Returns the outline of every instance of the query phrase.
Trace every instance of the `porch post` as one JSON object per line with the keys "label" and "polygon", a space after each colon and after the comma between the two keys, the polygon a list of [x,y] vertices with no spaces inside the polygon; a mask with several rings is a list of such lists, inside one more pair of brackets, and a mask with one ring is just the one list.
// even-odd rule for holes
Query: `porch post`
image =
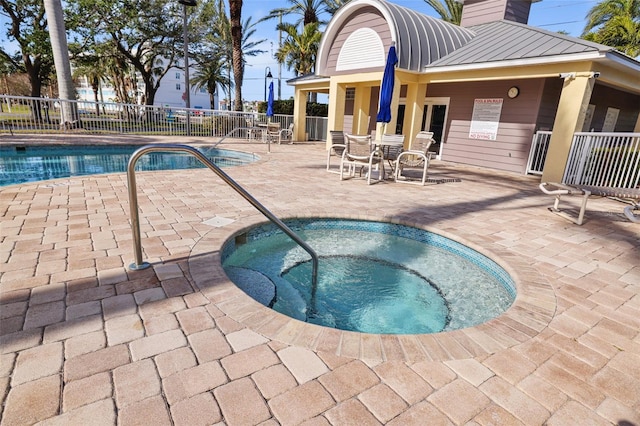
{"label": "porch post", "polygon": [[344,124],[345,103],[346,95],[346,85],[338,83],[337,79],[331,77],[330,83],[328,117],[328,125],[326,139],[326,144],[327,150],[331,145],[330,130],[343,130]]}
{"label": "porch post", "polygon": [[407,88],[405,116],[403,126],[405,138],[405,148],[409,147],[411,142],[421,130],[425,99],[426,97],[426,84],[409,83]]}
{"label": "porch post", "polygon": [[294,134],[292,140],[299,141],[306,141],[306,117],[307,95],[308,91],[301,90],[296,88],[295,92],[294,103],[294,116],[293,120],[294,124]]}
{"label": "porch post", "polygon": [[589,73],[567,76],[564,83],[559,102],[542,176],[542,181],[549,182],[561,182],[568,159],[574,133],[581,130],[596,79],[590,77]]}
{"label": "porch post", "polygon": [[370,114],[371,90],[371,86],[358,86],[355,92],[354,115],[354,120],[353,127],[357,134],[368,134]]}

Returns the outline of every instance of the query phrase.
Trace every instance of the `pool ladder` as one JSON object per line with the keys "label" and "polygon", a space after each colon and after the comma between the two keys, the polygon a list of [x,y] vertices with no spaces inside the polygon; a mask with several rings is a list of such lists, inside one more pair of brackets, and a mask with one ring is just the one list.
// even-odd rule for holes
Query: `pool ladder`
{"label": "pool ladder", "polygon": [[306,251],[312,257],[312,285],[311,304],[312,310],[315,306],[315,296],[317,287],[318,257],[314,250],[293,231],[222,170],[197,149],[190,146],[178,144],[154,144],[141,147],[133,153],[128,163],[127,174],[129,200],[135,262],[128,267],[132,270],[146,269],[150,264],[142,260],[141,240],[135,169],[138,160],[145,154],[152,152],[180,152],[193,155],[223,180],[273,223]]}

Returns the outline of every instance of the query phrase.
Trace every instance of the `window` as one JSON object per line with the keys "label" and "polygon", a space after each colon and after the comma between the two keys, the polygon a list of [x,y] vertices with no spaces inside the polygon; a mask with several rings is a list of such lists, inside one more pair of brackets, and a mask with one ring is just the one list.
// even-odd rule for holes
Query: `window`
{"label": "window", "polygon": [[181,75],[180,72],[176,72],[175,77],[177,79],[181,79]]}
{"label": "window", "polygon": [[177,91],[181,90],[181,85],[180,83],[176,83],[176,90],[179,90]]}
{"label": "window", "polygon": [[355,88],[347,88],[346,91],[345,96],[346,100],[354,100],[355,98]]}

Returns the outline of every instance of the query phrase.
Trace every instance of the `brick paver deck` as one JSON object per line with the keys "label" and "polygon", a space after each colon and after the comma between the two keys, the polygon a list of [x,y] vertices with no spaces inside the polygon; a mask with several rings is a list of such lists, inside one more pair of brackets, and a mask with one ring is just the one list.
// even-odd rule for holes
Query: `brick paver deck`
{"label": "brick paver deck", "polygon": [[[308,143],[273,147],[269,155],[264,144],[234,143],[225,147],[259,153],[260,163],[225,170],[278,217],[336,216],[384,220],[415,225],[452,237],[493,256],[518,280],[518,299],[507,313],[487,324],[453,332],[419,336],[384,336],[335,331],[291,320],[254,302],[227,279],[219,264],[219,246],[235,232],[265,219],[208,169],[137,173],[143,250],[152,268],[133,272],[127,267],[133,260],[126,176],[119,173],[0,187],[1,224],[0,235],[0,397],[2,425],[51,424],[79,425],[344,424],[461,424],[640,425],[640,227],[623,219],[621,203],[605,199],[590,201],[585,225],[578,227],[546,211],[552,200],[536,190],[539,179],[434,161],[430,176],[461,180],[423,187],[385,182],[368,187],[362,178],[340,182],[338,175],[326,173],[324,145]],[[85,136],[51,137],[47,140],[87,143],[114,139]],[[2,135],[0,143],[29,143],[39,138]],[[176,141],[163,138],[136,138],[135,142]]]}

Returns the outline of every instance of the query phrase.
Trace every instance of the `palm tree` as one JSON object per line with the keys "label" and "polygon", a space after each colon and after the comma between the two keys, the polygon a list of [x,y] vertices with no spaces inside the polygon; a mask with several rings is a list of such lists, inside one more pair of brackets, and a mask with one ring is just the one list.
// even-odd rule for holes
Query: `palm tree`
{"label": "palm tree", "polygon": [[209,94],[211,109],[215,109],[215,94],[218,92],[217,87],[219,85],[224,88],[231,87],[232,84],[228,75],[225,69],[225,63],[223,62],[222,55],[218,54],[211,56],[197,59],[198,66],[198,70],[194,78],[189,81],[197,91],[202,88],[205,88]]}
{"label": "palm tree", "polygon": [[267,16],[258,22],[269,20],[284,15],[294,14],[295,15],[300,15],[300,18],[296,21],[296,25],[301,25],[306,26],[307,24],[319,22],[324,25],[326,22],[320,20],[319,16],[327,10],[327,5],[326,0],[287,0],[293,5],[288,8],[280,8],[271,10]]}
{"label": "palm tree", "polygon": [[[62,5],[60,0],[44,0],[44,4],[46,12],[57,77],[58,77],[59,95],[61,99],[70,101],[76,99],[71,70]],[[76,103],[68,102],[63,102],[61,106],[61,111],[63,115],[63,121],[60,126],[67,125],[74,127],[80,126],[80,122]]]}
{"label": "palm tree", "polygon": [[[297,28],[294,24],[285,23],[278,25],[278,30],[282,31],[286,34],[286,38],[282,46],[276,52],[275,56],[279,63],[286,65],[289,70],[294,69],[297,76],[308,74],[313,72],[315,67],[316,58],[322,34],[318,29],[320,23],[316,22],[305,25],[302,33],[297,33]],[[309,96],[310,101],[315,102],[317,94],[310,91]]]}
{"label": "palm tree", "polygon": [[613,47],[634,58],[640,54],[640,0],[604,0],[592,8],[587,15],[587,23],[582,33],[583,38],[607,45]]}
{"label": "palm tree", "polygon": [[234,111],[243,111],[242,98],[242,83],[244,75],[244,66],[242,54],[242,43],[243,39],[242,32],[241,11],[242,7],[242,0],[229,0],[230,12],[229,17],[231,33],[232,49],[232,59],[235,88],[235,94]]}
{"label": "palm tree", "polygon": [[462,11],[463,5],[456,0],[424,0],[427,4],[435,10],[441,18],[441,19],[445,21],[453,24],[460,25],[462,15]]}
{"label": "palm tree", "polygon": [[351,0],[325,0],[326,10],[327,12],[333,16],[337,11],[338,9],[349,2]]}
{"label": "palm tree", "polygon": [[100,58],[93,56],[81,56],[75,59],[75,66],[72,75],[76,78],[85,77],[90,85],[91,85],[94,96],[96,115],[100,115],[99,103],[100,99],[99,95],[102,81],[106,79],[105,69]]}

